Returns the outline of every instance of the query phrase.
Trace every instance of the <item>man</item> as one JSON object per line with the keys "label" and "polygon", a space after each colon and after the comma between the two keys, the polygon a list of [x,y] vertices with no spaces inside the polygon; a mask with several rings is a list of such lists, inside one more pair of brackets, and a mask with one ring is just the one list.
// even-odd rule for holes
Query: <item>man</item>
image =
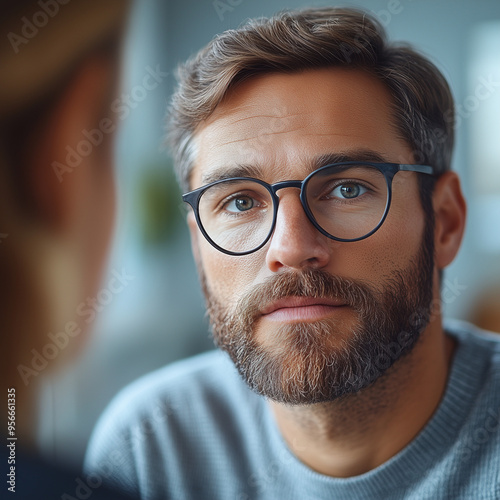
{"label": "man", "polygon": [[441,272],[455,257],[463,235],[466,209],[457,175],[449,170],[453,143],[453,102],[447,83],[434,65],[411,49],[387,44],[381,26],[365,13],[349,9],[326,8],[284,13],[270,19],[257,20],[219,36],[183,67],[171,111],[170,137],[185,200],[191,207],[187,221],[216,343],[227,354],[212,352],[156,372],[127,389],[112,405],[96,432],[87,457],[87,468],[98,470],[112,452],[119,452],[126,465],[112,478],[115,484],[144,498],[289,499],[499,498],[499,341],[462,325],[443,329],[439,304]]}

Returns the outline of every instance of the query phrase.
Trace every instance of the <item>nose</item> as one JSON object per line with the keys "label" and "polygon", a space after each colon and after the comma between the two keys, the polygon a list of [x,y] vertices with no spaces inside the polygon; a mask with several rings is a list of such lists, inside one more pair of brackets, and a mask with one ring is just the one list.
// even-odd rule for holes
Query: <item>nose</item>
{"label": "nose", "polygon": [[280,199],[275,228],[269,244],[266,256],[266,263],[271,272],[276,272],[283,268],[302,269],[307,267],[324,268],[331,259],[332,241],[317,230],[307,216],[302,206],[297,189],[288,188],[280,192]]}

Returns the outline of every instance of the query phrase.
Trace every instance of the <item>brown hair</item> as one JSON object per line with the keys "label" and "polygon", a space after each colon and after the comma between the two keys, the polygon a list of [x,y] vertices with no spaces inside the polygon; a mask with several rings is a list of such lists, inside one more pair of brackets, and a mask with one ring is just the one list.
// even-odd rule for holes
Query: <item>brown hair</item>
{"label": "brown hair", "polygon": [[[189,178],[194,158],[193,139],[197,127],[208,118],[230,89],[243,80],[261,73],[278,72],[296,72],[307,69],[339,66],[360,68],[369,71],[382,81],[392,93],[394,124],[401,137],[411,146],[416,163],[433,165],[438,175],[449,170],[454,140],[454,109],[453,100],[448,84],[434,64],[408,46],[387,43],[384,29],[376,19],[362,11],[349,8],[313,8],[299,11],[284,11],[273,17],[251,20],[237,29],[227,31],[215,37],[210,43],[178,69],[179,86],[173,97],[169,113],[167,138],[174,156],[176,172],[182,189],[189,190]],[[434,179],[427,176],[419,176],[423,206],[428,209]]]}

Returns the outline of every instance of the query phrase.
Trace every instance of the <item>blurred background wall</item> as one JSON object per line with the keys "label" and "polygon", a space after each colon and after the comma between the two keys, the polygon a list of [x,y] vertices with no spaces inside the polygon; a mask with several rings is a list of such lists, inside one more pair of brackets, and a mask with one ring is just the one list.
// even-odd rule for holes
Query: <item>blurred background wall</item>
{"label": "blurred background wall", "polygon": [[[392,39],[410,42],[434,61],[450,82],[457,105],[457,141],[453,165],[461,175],[469,206],[467,235],[459,256],[446,273],[442,292],[447,316],[481,322],[487,317],[491,328],[499,328],[500,244],[500,2],[496,0],[344,0],[339,4],[331,1],[277,0],[138,0],[134,8],[127,47],[122,97],[113,110],[120,118],[121,126],[117,154],[117,172],[119,184],[119,217],[114,246],[109,265],[109,276],[117,272],[128,278],[122,292],[114,294],[105,293],[107,280],[103,280],[103,291],[89,307],[100,311],[93,338],[83,359],[46,385],[41,404],[40,440],[47,453],[80,465],[90,433],[100,413],[120,388],[142,374],[178,359],[212,348],[180,201],[168,154],[161,148],[165,109],[174,85],[173,71],[176,65],[198,50],[217,33],[236,26],[249,17],[266,16],[285,8],[333,5],[351,5],[367,9],[378,15]],[[484,307],[490,303],[488,312],[479,312],[478,304]]]}

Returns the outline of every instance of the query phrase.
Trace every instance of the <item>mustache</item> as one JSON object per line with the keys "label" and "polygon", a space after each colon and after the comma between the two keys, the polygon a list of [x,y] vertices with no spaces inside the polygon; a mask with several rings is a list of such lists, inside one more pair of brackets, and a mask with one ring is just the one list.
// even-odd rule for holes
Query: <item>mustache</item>
{"label": "mustache", "polygon": [[239,300],[236,309],[239,314],[244,314],[247,320],[252,320],[259,316],[262,309],[276,301],[290,297],[333,298],[339,299],[347,305],[360,312],[365,312],[373,309],[377,300],[377,291],[363,281],[350,279],[337,276],[320,269],[307,268],[301,271],[286,271],[270,277],[262,283],[255,286],[253,290]]}

